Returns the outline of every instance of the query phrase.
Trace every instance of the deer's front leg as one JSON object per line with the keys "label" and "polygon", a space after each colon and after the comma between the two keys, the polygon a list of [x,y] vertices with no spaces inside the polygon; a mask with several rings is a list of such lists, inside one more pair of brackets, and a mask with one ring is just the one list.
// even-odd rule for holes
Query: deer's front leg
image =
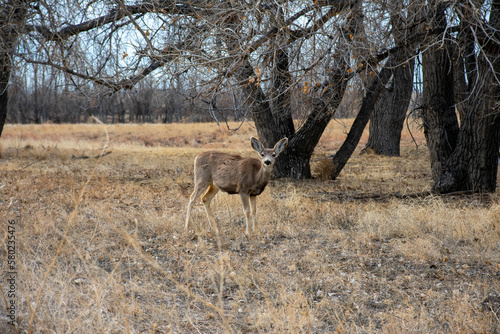
{"label": "deer's front leg", "polygon": [[257,231],[256,226],[256,196],[250,196],[250,211],[251,209],[250,215],[251,229],[255,235]]}
{"label": "deer's front leg", "polygon": [[250,236],[250,221],[249,223],[250,217],[250,196],[246,194],[241,193],[240,196],[242,201],[244,214],[245,214],[246,221],[246,225],[245,234],[248,236]]}

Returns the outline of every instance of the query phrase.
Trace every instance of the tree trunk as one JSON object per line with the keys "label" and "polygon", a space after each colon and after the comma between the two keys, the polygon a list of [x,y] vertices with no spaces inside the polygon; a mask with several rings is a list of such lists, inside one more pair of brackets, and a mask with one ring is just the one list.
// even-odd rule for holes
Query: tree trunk
{"label": "tree trunk", "polygon": [[[271,109],[277,128],[276,129],[282,136],[291,138],[295,131],[295,127],[293,121],[291,106],[291,95],[290,84],[292,80],[291,76],[287,43],[288,43],[288,33],[284,31],[280,31],[276,37],[275,43],[282,46],[276,49],[273,56],[274,66],[272,73],[272,87],[269,95],[271,99]],[[273,10],[274,18],[276,26],[284,26],[285,19],[283,10],[280,6],[277,10]],[[278,167],[274,167],[279,169],[280,161],[276,161]]]}
{"label": "tree trunk", "polygon": [[378,154],[388,156],[400,156],[400,144],[401,134],[409,105],[413,89],[413,82],[414,60],[412,59],[407,63],[392,69],[392,75],[389,81],[389,87],[384,86],[372,113],[369,129],[369,136],[366,148],[372,150]]}
{"label": "tree trunk", "polygon": [[326,84],[327,88],[324,94],[320,97],[313,100],[313,109],[304,123],[292,137],[285,151],[279,156],[277,162],[281,157],[280,168],[274,168],[273,173],[274,177],[287,177],[299,179],[311,178],[310,161],[311,156],[325,129],[332,117],[334,112],[339,105],[345,92],[347,84],[347,80],[345,80],[345,65],[339,65],[340,69],[334,72],[330,79],[331,84]]}
{"label": "tree trunk", "polygon": [[289,58],[286,50],[280,48],[274,52],[273,86],[269,94],[271,98],[271,109],[276,127],[274,131],[279,133],[281,137],[286,137],[290,140],[287,148],[278,158],[273,169],[273,177],[290,177],[298,179],[307,178],[311,177],[310,165],[309,162],[310,154],[309,150],[301,149],[297,149],[303,139],[299,139],[299,137],[294,138],[295,132],[291,108],[291,104],[290,83],[291,81],[289,65]]}
{"label": "tree trunk", "polygon": [[24,22],[27,11],[27,1],[17,0],[8,0],[2,7],[0,11],[0,137],[7,117],[7,109],[9,97],[8,94],[8,85],[12,68],[12,58],[17,41],[19,36],[18,33],[19,28]]}
{"label": "tree trunk", "polygon": [[[465,190],[470,191],[493,192],[496,188],[498,161],[498,150],[500,146],[500,119],[498,109],[498,99],[500,95],[500,88],[498,74],[500,70],[500,47],[498,43],[490,41],[498,40],[498,32],[500,28],[500,1],[496,0],[492,5],[492,9],[490,17],[490,28],[492,32],[489,39],[481,40],[481,36],[474,36],[479,40],[481,51],[474,62],[468,54],[466,70],[478,71],[467,75],[478,78],[473,82],[469,82],[469,95],[466,100],[461,127],[454,140],[456,116],[453,109],[454,120],[451,125],[451,107],[454,101],[447,98],[448,108],[442,109],[442,130],[429,132],[431,156],[434,180],[433,191],[439,193],[446,193]],[[450,89],[453,85],[449,77],[444,81],[439,75],[435,75],[430,82],[424,80],[430,87],[424,89],[424,93],[436,90],[442,92]],[[428,69],[423,72],[438,70],[443,75],[450,72],[449,67],[435,69],[432,64],[427,63]],[[434,54],[440,59],[441,50],[434,50]],[[433,99],[427,98],[428,103]]]}
{"label": "tree trunk", "polygon": [[[249,80],[256,77],[254,71],[248,60],[237,73],[238,80],[247,83],[242,86],[247,99],[247,103],[250,107],[259,138],[265,147],[271,147],[283,137],[288,137],[289,142],[286,150],[278,156],[273,171],[273,177],[281,178],[285,177],[297,179],[304,179],[311,178],[310,161],[313,152],[332,116],[341,101],[347,85],[346,74],[346,63],[342,60],[338,60],[336,69],[332,69],[330,77],[324,85],[325,89],[321,96],[313,100],[313,109],[302,126],[297,131],[291,132],[293,124],[290,108],[283,108],[283,103],[276,102],[278,110],[272,110],[272,107],[257,80]],[[281,84],[282,88],[287,86]],[[274,94],[279,94],[275,90]]]}
{"label": "tree trunk", "polygon": [[[407,37],[414,33],[414,29],[404,18],[403,3],[398,0],[391,0],[391,17],[392,33],[396,42],[400,49],[395,57],[398,59],[397,67],[393,68],[389,84],[384,87],[371,115],[368,140],[365,150],[370,149],[378,154],[388,156],[400,156],[400,144],[401,134],[409,105],[413,91],[414,59],[415,47],[412,45],[408,45]],[[414,13],[418,11],[413,4],[406,8],[406,18],[410,20],[414,20]]]}
{"label": "tree trunk", "polygon": [[258,80],[254,80],[255,76],[254,70],[247,58],[238,71],[236,76],[239,82],[246,82],[242,86],[246,102],[246,104],[250,107],[259,139],[266,148],[273,147],[282,137],[281,133],[276,131],[277,126],[271,110],[271,106],[265,94],[262,89]]}
{"label": "tree trunk", "polygon": [[[446,41],[443,44],[437,43],[431,46],[422,54],[423,74],[423,100],[422,115],[424,131],[425,136],[430,155],[432,174],[434,181],[438,179],[442,173],[442,166],[452,153],[456,146],[458,134],[458,120],[455,112],[453,68],[450,61],[451,57],[450,47]],[[433,23],[444,29],[446,26],[445,10],[446,6],[443,4],[435,6],[436,11],[433,18]]]}
{"label": "tree trunk", "polygon": [[336,179],[353,153],[357,146],[364,130],[370,118],[371,113],[374,108],[376,103],[379,98],[384,86],[388,81],[391,75],[391,67],[394,66],[395,57],[391,56],[388,60],[385,67],[380,71],[380,73],[372,78],[365,95],[359,112],[353,123],[345,141],[341,147],[334,156],[332,160],[333,164],[333,169],[330,177],[332,180]]}
{"label": "tree trunk", "polygon": [[477,82],[466,103],[466,111],[461,126],[456,149],[444,165],[442,173],[436,181],[433,187],[434,192],[445,193],[464,190],[486,192],[494,192],[496,188],[500,140],[500,115],[498,109],[498,101],[500,94],[500,86],[494,73],[500,73],[500,61],[497,57],[500,53],[499,45],[487,51],[483,46],[488,59],[481,53],[477,62],[478,78],[484,78]]}
{"label": "tree trunk", "polygon": [[8,97],[8,93],[7,88],[9,81],[11,69],[11,63],[10,58],[6,52],[0,51],[0,136],[1,136],[5,122],[7,117]]}
{"label": "tree trunk", "polygon": [[440,49],[436,46],[430,48],[422,55],[423,71],[423,100],[422,117],[425,137],[430,154],[431,166],[433,179],[436,181],[442,173],[442,166],[452,153],[456,146],[458,134],[458,122],[454,105],[454,84],[453,73],[449,59],[449,54],[446,49]]}

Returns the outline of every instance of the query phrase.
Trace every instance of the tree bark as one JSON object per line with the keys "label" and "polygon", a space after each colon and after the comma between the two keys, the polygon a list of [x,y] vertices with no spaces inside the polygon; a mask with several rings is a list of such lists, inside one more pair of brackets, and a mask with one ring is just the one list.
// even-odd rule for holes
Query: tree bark
{"label": "tree bark", "polygon": [[[438,179],[442,173],[442,166],[452,153],[456,146],[458,135],[458,120],[455,112],[453,68],[450,61],[451,57],[450,47],[446,41],[441,44],[440,42],[430,46],[422,55],[423,73],[423,103],[421,116],[422,116],[425,136],[430,155],[432,174],[434,181]],[[446,6],[444,4],[435,6],[435,12],[431,22],[439,27],[446,28],[446,23],[445,12]]]}
{"label": "tree bark", "polygon": [[392,34],[396,44],[399,48],[396,57],[399,61],[397,67],[392,69],[392,77],[382,91],[371,116],[368,141],[365,149],[370,149],[377,154],[388,156],[400,156],[400,146],[401,134],[412,94],[413,90],[413,78],[415,61],[413,57],[415,53],[415,44],[408,41],[408,36],[415,34],[415,14],[417,11],[416,5],[412,4],[403,10],[404,4],[398,0],[389,0],[391,15],[390,21],[392,28]]}
{"label": "tree bark", "polygon": [[11,69],[10,68],[11,66],[10,59],[5,52],[0,52],[0,136],[1,136],[5,122],[7,117],[8,97],[8,93],[7,88],[10,76]]}
{"label": "tree bark", "polygon": [[278,132],[287,137],[293,136],[295,129],[292,116],[291,105],[290,82],[292,81],[289,68],[289,58],[287,53],[284,49],[280,49],[275,52],[275,65],[273,83],[273,88],[271,93],[272,109],[273,115],[278,127]]}
{"label": "tree bark", "polygon": [[389,87],[384,86],[380,96],[374,107],[369,128],[369,138],[365,149],[371,149],[377,154],[388,156],[400,156],[400,139],[413,89],[413,81],[414,61],[412,58],[410,61],[391,70],[392,74],[389,83]]}
{"label": "tree bark", "polygon": [[[288,37],[286,32],[280,30],[276,37],[277,43],[280,47],[275,50],[273,57],[274,63],[271,92],[269,93],[272,106],[271,111],[278,127],[276,130],[284,137],[292,137],[295,131],[295,127],[293,121],[291,106],[291,98],[290,85],[292,81],[290,69],[288,50]],[[283,10],[280,6],[277,10],[273,10],[276,22],[274,24],[277,26],[284,26],[285,19]],[[278,170],[280,161],[277,160]]]}
{"label": "tree bark", "polygon": [[468,98],[466,105],[466,111],[461,126],[456,149],[444,165],[442,173],[436,180],[432,190],[438,193],[446,193],[465,190],[484,192],[494,192],[496,187],[500,141],[500,116],[498,108],[498,101],[500,94],[500,86],[496,74],[500,73],[500,48],[498,45],[487,60],[484,54],[480,55],[477,62],[478,77],[483,79],[477,81],[473,91]]}
{"label": "tree bark", "polygon": [[423,92],[423,98],[422,117],[425,137],[430,154],[431,166],[433,179],[437,180],[442,171],[442,166],[449,157],[455,148],[459,131],[457,117],[455,113],[454,100],[454,83],[453,74],[449,60],[449,54],[446,49],[437,49],[437,47],[432,47],[422,55],[423,61],[423,79],[424,83]]}
{"label": "tree bark", "polygon": [[304,123],[292,137],[286,149],[278,158],[278,161],[281,157],[280,168],[274,168],[273,172],[275,177],[287,177],[299,179],[307,178],[311,178],[310,160],[315,148],[334,113],[340,104],[347,86],[347,82],[346,78],[347,74],[346,69],[347,67],[345,61],[339,60],[336,70],[332,70],[330,80],[324,84],[325,90],[321,96],[313,99],[313,107],[311,112]]}
{"label": "tree bark", "polygon": [[19,29],[24,23],[27,12],[27,6],[29,1],[17,0],[8,0],[0,9],[0,137],[7,117],[7,109],[9,97],[8,94],[8,86],[12,69],[12,58],[17,41],[19,37]]}
{"label": "tree bark", "polygon": [[[500,96],[499,74],[500,70],[500,47],[498,41],[500,25],[500,1],[496,0],[493,4],[488,27],[491,31],[487,39],[482,40],[480,35],[473,36],[479,41],[481,52],[478,52],[474,61],[468,53],[465,69],[474,71],[467,76],[478,78],[473,82],[469,82],[469,94],[466,100],[463,117],[453,145],[453,139],[448,131],[450,128],[452,99],[447,98],[446,103],[448,107],[443,109],[441,116],[443,130],[439,131],[428,132],[431,143],[427,145],[431,151],[431,163],[438,166],[433,172],[434,180],[433,191],[437,193],[446,193],[463,190],[485,192],[494,192],[496,188],[498,161],[498,152],[500,145],[500,119],[498,109],[498,100]],[[429,89],[443,91],[451,89],[453,85],[449,77],[445,81],[436,76],[429,82],[424,80],[430,87],[424,88],[424,92]],[[456,117],[453,110],[452,136],[455,128]],[[452,72],[445,68],[437,69],[443,74]],[[433,70],[432,64],[426,64],[429,68],[423,71]],[[434,50],[439,59],[440,50]],[[461,41],[470,45],[470,40]],[[427,101],[433,101],[427,97]]]}
{"label": "tree bark", "polygon": [[251,110],[257,132],[259,139],[266,148],[272,147],[282,138],[280,133],[276,131],[277,125],[271,109],[271,105],[262,89],[258,80],[255,80],[255,75],[254,70],[248,59],[246,59],[236,73],[236,77],[238,81],[243,82],[242,87],[246,99],[246,103]]}
{"label": "tree bark", "polygon": [[330,177],[332,180],[336,179],[353,153],[357,146],[365,128],[369,120],[376,103],[379,98],[384,86],[388,81],[391,76],[391,67],[394,66],[395,57],[391,56],[388,60],[385,67],[377,75],[372,78],[364,97],[362,103],[360,110],[343,144],[333,157],[332,159],[333,165],[333,169]]}

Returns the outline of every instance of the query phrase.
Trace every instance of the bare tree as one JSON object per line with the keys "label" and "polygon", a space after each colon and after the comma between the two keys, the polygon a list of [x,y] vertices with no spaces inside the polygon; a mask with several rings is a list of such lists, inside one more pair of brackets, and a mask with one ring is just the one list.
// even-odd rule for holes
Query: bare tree
{"label": "bare tree", "polygon": [[[238,2],[204,2],[188,3],[164,1],[129,4],[122,2],[110,8],[105,4],[91,2],[84,6],[72,2],[73,8],[81,22],[58,26],[59,22],[72,21],[53,4],[45,3],[38,12],[39,16],[26,26],[25,30],[31,37],[20,56],[28,62],[50,66],[72,76],[83,85],[90,80],[113,91],[131,88],[161,67],[167,69],[166,73],[173,76],[181,73],[187,77],[193,72],[203,72],[197,83],[196,96],[205,101],[209,112],[217,109],[217,96],[228,94],[235,88],[243,91],[242,104],[233,106],[237,110],[249,110],[254,121],[260,138],[266,146],[284,136],[290,137],[290,147],[286,154],[277,161],[276,175],[303,178],[311,177],[309,160],[321,135],[341,100],[348,80],[354,74],[349,72],[350,64],[352,35],[362,28],[354,10],[361,7],[362,1],[320,1],[310,5],[288,1]],[[304,99],[311,101],[312,111],[302,116],[303,120],[296,129],[292,117],[291,103],[292,89],[304,90]],[[132,34],[138,42],[134,50],[115,48],[116,41],[125,41]],[[97,9],[107,11],[107,15],[86,19]],[[41,60],[33,57],[33,49],[44,51],[45,58]],[[171,73],[166,65],[174,61],[179,64],[176,73]],[[133,51],[135,58],[129,62]]]}
{"label": "bare tree", "polygon": [[[430,153],[434,182],[433,190],[440,193],[445,193],[464,190],[492,192],[496,189],[498,161],[498,152],[500,145],[500,119],[498,111],[498,101],[500,94],[500,36],[498,32],[500,28],[500,1],[496,0],[488,2],[431,3],[429,7],[429,24],[435,25],[444,30],[442,39],[429,42],[429,47],[423,55],[424,75],[423,119],[425,132]],[[455,19],[460,20],[458,39],[453,39],[449,34],[450,29],[444,11],[454,12]],[[462,76],[458,81],[467,82],[467,92],[461,91],[457,98],[455,91],[455,75]],[[454,64],[451,60],[453,52],[449,44],[452,40],[460,48],[457,55],[463,59]],[[460,102],[461,121],[459,125],[455,109],[456,102]],[[465,65],[453,71],[453,65]]]}
{"label": "bare tree", "polygon": [[[451,59],[451,40],[449,35],[443,37],[442,42],[431,43],[422,55],[424,88],[423,91],[423,101],[422,114],[424,130],[428,147],[431,155],[431,166],[433,178],[437,179],[442,172],[442,166],[449,157],[456,146],[456,142],[459,130],[458,121],[455,112],[454,89],[454,83]],[[428,22],[434,26],[446,31],[447,22],[445,12],[447,5],[446,3],[436,1],[429,7]]]}
{"label": "bare tree", "polygon": [[413,90],[413,79],[416,50],[416,43],[411,43],[407,44],[408,37],[415,33],[416,29],[416,15],[417,9],[415,3],[405,4],[404,2],[396,0],[392,0],[388,2],[390,14],[391,32],[393,36],[394,44],[400,47],[395,57],[397,57],[395,68],[391,68],[391,76],[388,82],[384,87],[371,115],[368,141],[365,149],[369,149],[378,154],[389,156],[400,156],[400,145],[401,133],[407,113]]}
{"label": "bare tree", "polygon": [[28,12],[28,8],[31,2],[27,0],[7,0],[4,4],[0,6],[0,135],[1,135],[7,115],[8,95],[8,86],[13,64],[13,58],[19,37],[20,37],[20,30],[23,26]]}

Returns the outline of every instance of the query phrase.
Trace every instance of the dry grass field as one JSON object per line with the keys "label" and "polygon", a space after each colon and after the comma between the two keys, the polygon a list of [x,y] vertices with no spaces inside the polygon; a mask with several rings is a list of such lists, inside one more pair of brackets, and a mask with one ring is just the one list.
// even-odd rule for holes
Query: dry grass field
{"label": "dry grass field", "polygon": [[[193,187],[193,158],[200,152],[213,148],[255,157],[248,139],[257,132],[248,123],[235,132],[210,124],[135,125],[7,125],[0,141],[0,266],[2,273],[0,333],[327,333],[500,333],[500,195],[496,194],[439,196],[425,194],[431,189],[430,169],[423,134],[413,125],[417,148],[405,128],[402,143],[402,158],[388,158],[356,152],[336,181],[321,181],[322,171],[329,166],[322,160],[341,146],[350,122],[336,120],[329,125],[313,157],[314,181],[272,180],[257,202],[259,235],[249,240],[244,235],[245,222],[239,197],[219,193],[212,203],[221,233],[219,240],[211,229],[201,203],[193,211],[193,231],[186,235],[183,230],[186,204]],[[10,237],[15,235],[15,285],[8,284]],[[17,327],[9,326],[5,307],[15,300]],[[14,287],[15,299],[7,296]]]}

